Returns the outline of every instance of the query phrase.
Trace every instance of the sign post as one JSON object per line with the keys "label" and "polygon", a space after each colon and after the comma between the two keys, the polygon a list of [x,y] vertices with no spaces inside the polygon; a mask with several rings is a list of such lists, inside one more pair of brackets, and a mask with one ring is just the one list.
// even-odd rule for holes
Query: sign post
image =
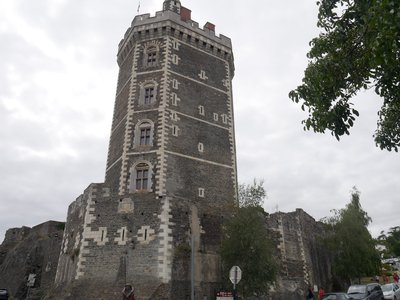
{"label": "sign post", "polygon": [[234,298],[234,294],[231,292],[220,291],[216,293],[216,300],[233,300]]}
{"label": "sign post", "polygon": [[230,270],[229,275],[230,281],[233,283],[234,299],[235,300],[237,299],[236,294],[236,286],[240,281],[242,277],[242,271],[239,266],[233,266]]}

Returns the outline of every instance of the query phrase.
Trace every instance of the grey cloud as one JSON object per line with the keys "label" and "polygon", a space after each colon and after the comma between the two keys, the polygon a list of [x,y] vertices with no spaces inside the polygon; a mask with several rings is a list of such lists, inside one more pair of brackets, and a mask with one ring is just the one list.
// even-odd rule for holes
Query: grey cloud
{"label": "grey cloud", "polygon": [[[0,109],[0,150],[2,154],[0,162],[1,187],[0,212],[6,212],[0,227],[0,238],[8,227],[34,224],[51,219],[65,220],[67,206],[91,183],[103,181],[109,131],[117,77],[115,58],[118,43],[136,14],[137,2],[122,0],[113,1],[73,0],[57,2],[49,0],[28,1],[19,0],[16,12],[31,27],[41,31],[59,49],[73,55],[74,65],[67,65],[58,52],[55,58],[50,58],[13,31],[0,33],[0,56],[8,58],[0,63]],[[301,207],[317,220],[329,214],[330,209],[344,207],[350,198],[349,191],[354,184],[360,189],[362,205],[374,220],[371,226],[373,233],[397,224],[399,186],[396,180],[400,164],[398,154],[383,152],[375,148],[372,138],[376,122],[376,112],[380,104],[379,100],[370,93],[363,93],[353,101],[361,115],[350,135],[339,142],[328,134],[323,135],[303,131],[300,121],[308,115],[288,98],[288,92],[301,83],[310,39],[317,35],[316,20],[317,9],[315,3],[307,0],[264,2],[258,0],[240,1],[204,1],[182,0],[182,5],[192,9],[192,17],[202,25],[208,21],[216,24],[217,32],[232,38],[237,72],[233,84],[239,181],[250,182],[254,177],[264,178],[269,197],[265,206],[272,212],[277,204],[282,211],[289,211]],[[79,87],[69,95],[78,97],[85,96],[90,105],[71,104],[61,96],[63,91],[35,86],[31,78],[43,71],[64,78],[62,74],[68,71],[76,75],[73,81],[62,82],[64,91]],[[24,119],[18,110],[5,109],[5,101],[15,101],[40,118]],[[141,2],[141,13],[154,12],[162,8],[162,0]],[[81,68],[88,68],[114,81],[103,82],[96,78],[81,78]],[[18,150],[23,147],[47,154],[43,156],[22,156]],[[11,80],[7,73],[10,65],[25,84]],[[72,153],[64,152],[54,155],[61,145],[71,149]],[[49,8],[61,4],[56,14]]]}

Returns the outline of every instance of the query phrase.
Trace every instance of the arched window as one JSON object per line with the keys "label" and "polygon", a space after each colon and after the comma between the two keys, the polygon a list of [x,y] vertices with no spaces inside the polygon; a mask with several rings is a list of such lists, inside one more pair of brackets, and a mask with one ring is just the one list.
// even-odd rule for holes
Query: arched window
{"label": "arched window", "polygon": [[140,84],[139,105],[140,106],[147,106],[155,103],[157,99],[157,90],[158,86],[157,82],[150,80],[151,81],[147,81]]}
{"label": "arched window", "polygon": [[144,102],[145,106],[147,104],[151,104],[153,102],[154,98],[154,87],[152,86],[148,87],[146,87],[145,90]]}
{"label": "arched window", "polygon": [[140,130],[140,140],[139,145],[150,145],[151,135],[151,127],[149,123],[145,123],[141,125]]}
{"label": "arched window", "polygon": [[139,191],[142,190],[146,190],[148,189],[149,179],[149,167],[147,164],[143,163],[138,165],[137,165],[135,169],[136,175],[135,185],[135,189]]}
{"label": "arched window", "polygon": [[129,188],[130,192],[150,192],[152,187],[152,167],[150,163],[145,161],[141,161],[143,162],[139,162],[130,169],[130,184]]}
{"label": "arched window", "polygon": [[133,146],[136,147],[140,147],[151,146],[153,145],[154,127],[154,123],[150,120],[140,120],[135,127],[134,136]]}
{"label": "arched window", "polygon": [[158,65],[158,51],[157,47],[153,46],[151,46],[145,49],[145,58],[144,65],[147,67],[154,67]]}

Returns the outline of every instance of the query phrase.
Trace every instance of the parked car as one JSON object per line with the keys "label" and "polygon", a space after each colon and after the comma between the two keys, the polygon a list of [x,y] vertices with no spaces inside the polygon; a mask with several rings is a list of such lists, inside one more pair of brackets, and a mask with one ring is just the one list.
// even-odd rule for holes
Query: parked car
{"label": "parked car", "polygon": [[322,299],[323,300],[350,300],[351,298],[345,293],[326,293]]}
{"label": "parked car", "polygon": [[9,298],[9,294],[7,289],[0,289],[0,300],[8,300]]}
{"label": "parked car", "polygon": [[390,283],[381,286],[384,295],[384,299],[395,300],[399,299],[400,300],[400,287],[395,283]]}
{"label": "parked car", "polygon": [[347,293],[350,298],[358,300],[384,300],[383,292],[382,291],[381,286],[377,283],[369,283],[371,284],[359,285],[351,285],[349,288]]}

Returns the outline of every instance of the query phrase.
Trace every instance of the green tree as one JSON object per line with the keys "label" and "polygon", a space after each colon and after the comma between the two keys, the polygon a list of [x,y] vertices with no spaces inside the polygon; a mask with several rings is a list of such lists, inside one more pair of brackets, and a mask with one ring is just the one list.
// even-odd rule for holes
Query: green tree
{"label": "green tree", "polygon": [[328,130],[338,139],[349,132],[359,114],[350,100],[361,89],[374,88],[375,92],[383,98],[383,104],[378,114],[377,130],[374,135],[376,144],[382,149],[398,151],[400,144],[400,39],[400,0],[321,0],[317,2],[319,10],[317,26],[322,29],[321,34],[310,42],[311,48],[308,54],[309,62],[304,74],[303,83],[288,94],[295,103],[301,103],[301,108],[308,111],[309,115],[307,119],[303,121],[304,129],[322,133]]}
{"label": "green tree", "polygon": [[260,179],[261,180],[253,179],[253,183],[251,184],[239,184],[238,192],[239,194],[239,206],[242,207],[253,207],[262,206],[263,203],[267,195],[266,191],[264,187],[264,180]]}
{"label": "green tree", "polygon": [[235,208],[232,216],[224,225],[224,237],[221,247],[221,255],[223,267],[223,273],[227,286],[232,286],[229,282],[228,274],[231,267],[235,265],[239,266],[242,270],[242,278],[237,287],[240,294],[245,298],[253,296],[259,297],[267,294],[270,286],[274,280],[276,275],[276,268],[272,255],[272,250],[265,223],[265,213],[262,207],[263,200],[266,194],[262,180],[258,182],[255,180],[251,186],[240,185],[239,191],[243,191],[239,195],[241,206]]}
{"label": "green tree", "polygon": [[386,257],[400,257],[400,226],[390,228],[387,234],[384,234],[384,232],[381,232],[381,234],[378,238],[378,242],[382,244],[386,247],[385,254]]}
{"label": "green tree", "polygon": [[224,275],[227,279],[228,273],[231,267],[235,265],[239,266],[242,270],[242,278],[237,287],[239,292],[244,297],[267,295],[271,282],[275,279],[276,268],[272,258],[271,247],[264,220],[264,211],[259,207],[240,207],[233,217],[225,223],[224,232],[224,239],[221,246],[221,254],[223,265]]}
{"label": "green tree", "polygon": [[327,244],[334,254],[333,271],[334,275],[344,280],[349,283],[356,279],[360,280],[361,277],[374,275],[378,273],[380,266],[380,261],[379,254],[375,247],[375,243],[367,228],[371,221],[371,219],[368,215],[362,208],[360,202],[360,192],[354,187],[351,193],[351,201],[344,209],[336,210],[334,216],[324,221],[332,227],[333,231],[332,235],[326,238]]}

